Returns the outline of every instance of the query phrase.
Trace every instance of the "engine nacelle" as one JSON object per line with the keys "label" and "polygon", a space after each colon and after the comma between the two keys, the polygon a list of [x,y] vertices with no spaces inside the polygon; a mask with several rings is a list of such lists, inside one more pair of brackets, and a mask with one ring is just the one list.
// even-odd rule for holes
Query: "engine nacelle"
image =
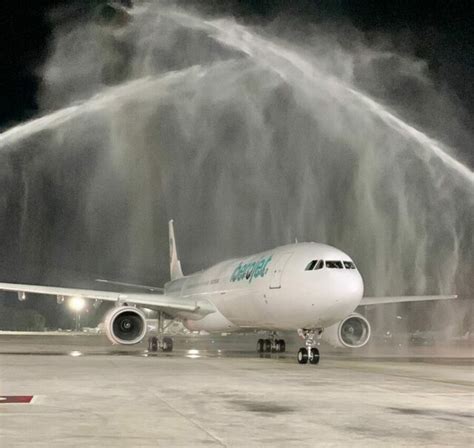
{"label": "engine nacelle", "polygon": [[367,319],[363,316],[357,313],[351,314],[341,321],[325,329],[321,338],[326,342],[335,347],[361,348],[368,343],[371,333],[371,327]]}
{"label": "engine nacelle", "polygon": [[111,309],[106,315],[104,323],[106,335],[113,344],[132,345],[141,342],[147,333],[147,326],[145,314],[141,310],[131,306],[122,306]]}

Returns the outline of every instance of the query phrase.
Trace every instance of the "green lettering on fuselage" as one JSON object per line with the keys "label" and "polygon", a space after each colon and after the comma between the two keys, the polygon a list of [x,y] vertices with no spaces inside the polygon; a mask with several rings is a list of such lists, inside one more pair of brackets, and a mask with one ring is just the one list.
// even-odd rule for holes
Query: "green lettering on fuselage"
{"label": "green lettering on fuselage", "polygon": [[254,279],[265,276],[268,271],[268,265],[272,258],[272,256],[260,259],[260,260],[247,263],[240,262],[239,264],[233,272],[230,279],[231,282],[240,281],[244,279],[250,283]]}

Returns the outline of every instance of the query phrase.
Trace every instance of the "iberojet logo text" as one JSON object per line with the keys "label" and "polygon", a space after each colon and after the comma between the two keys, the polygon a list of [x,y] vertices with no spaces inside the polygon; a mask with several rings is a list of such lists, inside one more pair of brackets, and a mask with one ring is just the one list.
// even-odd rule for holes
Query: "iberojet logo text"
{"label": "iberojet logo text", "polygon": [[238,281],[245,279],[251,282],[253,278],[264,277],[268,271],[267,267],[273,256],[268,256],[270,257],[263,258],[258,261],[251,262],[247,263],[240,262],[234,271],[232,275],[230,280],[233,282]]}

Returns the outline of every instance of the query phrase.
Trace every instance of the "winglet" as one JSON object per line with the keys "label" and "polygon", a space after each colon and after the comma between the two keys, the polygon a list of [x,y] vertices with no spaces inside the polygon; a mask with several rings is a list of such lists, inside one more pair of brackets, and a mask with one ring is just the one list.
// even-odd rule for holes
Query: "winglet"
{"label": "winglet", "polygon": [[174,221],[170,219],[169,224],[169,236],[170,258],[170,274],[171,280],[175,280],[179,278],[183,277],[183,274],[180,261],[178,258],[175,236],[174,227]]}

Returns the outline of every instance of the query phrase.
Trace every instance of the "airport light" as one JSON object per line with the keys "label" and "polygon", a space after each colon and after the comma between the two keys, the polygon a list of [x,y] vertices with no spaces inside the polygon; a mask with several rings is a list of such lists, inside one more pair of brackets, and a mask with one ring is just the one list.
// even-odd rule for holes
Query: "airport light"
{"label": "airport light", "polygon": [[73,297],[69,300],[68,304],[71,309],[77,313],[81,312],[84,308],[86,304],[84,298],[80,297]]}
{"label": "airport light", "polygon": [[75,331],[78,332],[80,328],[80,315],[81,311],[85,308],[86,304],[86,302],[84,298],[79,296],[74,296],[76,297],[71,297],[71,298],[68,302],[69,307],[75,312]]}

